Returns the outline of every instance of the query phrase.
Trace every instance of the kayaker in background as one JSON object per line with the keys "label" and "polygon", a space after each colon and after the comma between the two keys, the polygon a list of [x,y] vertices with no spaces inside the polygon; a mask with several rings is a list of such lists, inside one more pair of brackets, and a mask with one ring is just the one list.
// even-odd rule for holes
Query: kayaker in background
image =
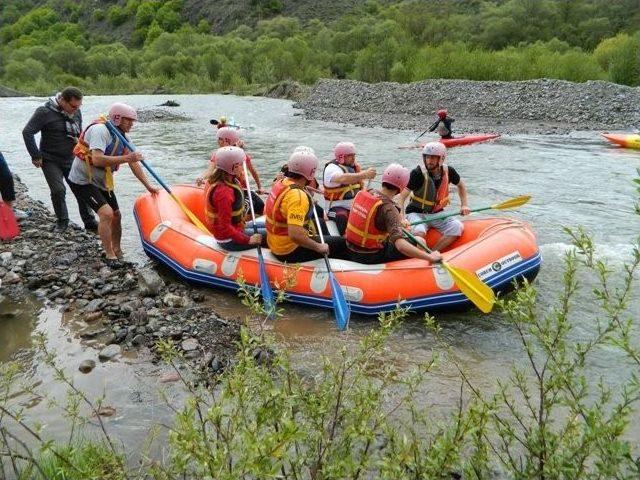
{"label": "kayaker in background", "polygon": [[[446,147],[439,142],[430,142],[425,145],[422,151],[422,163],[411,171],[407,187],[402,192],[399,199],[399,205],[404,206],[406,199],[410,196],[406,211],[406,218],[409,223],[429,218],[427,216],[441,211],[450,203],[449,194],[449,184],[456,185],[461,203],[460,213],[467,216],[470,212],[468,205],[466,187],[456,170],[452,167],[444,164],[446,153]],[[443,235],[432,249],[442,251],[450,245],[461,236],[464,228],[461,221],[452,217],[412,226],[412,233],[425,237],[428,228],[435,228]]]}
{"label": "kayaker in background", "polygon": [[256,233],[248,236],[244,231],[245,221],[245,196],[239,182],[243,172],[243,163],[245,159],[245,153],[241,148],[233,146],[227,146],[218,149],[215,153],[215,164],[211,165],[205,175],[207,186],[205,190],[205,214],[207,226],[223,249],[230,251],[240,251],[254,248],[262,243],[262,235]]}
{"label": "kayaker in background", "polygon": [[[103,120],[94,120],[81,134],[73,151],[75,156],[68,177],[70,187],[78,199],[83,199],[99,218],[98,231],[106,257],[106,264],[114,269],[122,266],[123,253],[121,249],[121,215],[117,199],[115,195],[113,175],[121,164],[128,163],[133,173],[151,194],[155,194],[160,190],[150,184],[139,162],[144,159],[141,152],[129,152],[114,134],[110,132]],[[115,103],[109,108],[108,119],[126,138],[137,117],[136,110],[131,106],[121,103]]]}
{"label": "kayaker in background", "polygon": [[453,138],[451,125],[455,120],[452,118],[448,117],[447,110],[442,109],[437,112],[438,117],[436,121],[429,127],[428,131],[432,132],[436,131],[443,139],[448,139]]}
{"label": "kayaker in background", "polygon": [[426,260],[432,263],[439,262],[442,258],[439,252],[435,251],[429,254],[413,245],[403,237],[402,215],[392,199],[406,187],[410,176],[409,171],[401,165],[394,163],[387,167],[382,176],[382,182],[380,190],[373,189],[359,191],[355,198],[349,215],[346,233],[347,248],[350,260],[365,264],[375,264],[410,258],[418,258]]}
{"label": "kayaker in background", "polygon": [[[264,203],[258,194],[267,192],[263,191],[258,173],[252,163],[252,157],[245,152],[245,159],[247,168],[249,172],[254,180],[257,190],[252,190],[251,195],[256,215],[262,215],[264,211]],[[244,142],[242,142],[239,132],[235,129],[228,127],[222,127],[217,130],[216,135],[218,148],[229,146],[244,146]],[[245,191],[245,198],[248,194],[244,172],[239,177],[239,181],[242,187]],[[196,179],[196,185],[202,185],[204,181],[204,173]],[[210,163],[215,165],[215,158],[216,152],[211,154]],[[248,212],[248,203],[246,206]]]}
{"label": "kayaker in background", "polygon": [[334,159],[326,164],[323,173],[324,198],[328,203],[328,218],[335,221],[340,235],[344,235],[352,202],[357,193],[364,188],[364,180],[374,179],[377,171],[373,168],[362,170],[360,166],[356,161],[356,150],[354,144],[350,142],[340,142],[333,148]]}
{"label": "kayaker in background", "polygon": [[210,120],[210,124],[214,125],[218,129],[225,127],[227,127],[227,120],[225,116],[221,116],[219,120],[217,119],[212,119]]}
{"label": "kayaker in background", "polygon": [[267,199],[265,208],[267,235],[267,243],[273,255],[281,261],[292,263],[304,262],[320,258],[326,254],[340,258],[345,256],[345,242],[343,238],[338,236],[324,236],[325,243],[320,243],[319,238],[315,236],[316,228],[314,224],[313,201],[305,187],[314,179],[318,164],[317,156],[309,149],[297,149],[290,157],[287,163],[287,170],[283,179],[275,182]]}

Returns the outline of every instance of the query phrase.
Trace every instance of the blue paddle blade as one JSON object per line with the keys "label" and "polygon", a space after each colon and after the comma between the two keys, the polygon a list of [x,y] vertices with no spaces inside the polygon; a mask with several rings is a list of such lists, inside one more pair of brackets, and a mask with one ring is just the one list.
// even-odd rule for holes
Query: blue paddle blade
{"label": "blue paddle blade", "polygon": [[265,311],[267,312],[267,319],[271,320],[275,320],[276,307],[275,298],[268,278],[264,261],[260,255],[259,269],[260,277],[261,293],[264,304]]}
{"label": "blue paddle blade", "polygon": [[343,292],[333,273],[334,272],[329,272],[329,278],[333,296],[333,306],[335,319],[337,327],[341,332],[348,327],[350,316],[350,309]]}

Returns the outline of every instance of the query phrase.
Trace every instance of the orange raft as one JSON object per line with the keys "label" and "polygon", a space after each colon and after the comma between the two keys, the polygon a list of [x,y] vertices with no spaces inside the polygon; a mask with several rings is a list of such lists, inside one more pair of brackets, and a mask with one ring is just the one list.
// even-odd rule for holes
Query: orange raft
{"label": "orange raft", "polygon": [[[201,285],[237,289],[239,277],[256,286],[259,282],[257,251],[228,252],[219,248],[213,236],[205,234],[191,223],[172,198],[164,191],[157,195],[143,194],[135,201],[134,212],[144,250],[149,256],[170,268],[183,279]],[[415,258],[376,265],[365,265],[349,261],[331,259],[331,266],[353,313],[372,315],[392,310],[399,304],[414,311],[458,310],[472,305],[468,299],[460,292],[447,272],[439,266]],[[513,280],[525,278],[532,280],[539,271],[541,260],[535,237],[529,225],[516,219],[490,218],[465,220],[464,234],[442,256],[452,265],[474,272],[498,293],[512,289]],[[267,273],[272,284],[286,285],[287,301],[327,308],[333,307],[331,289],[323,259],[292,266],[283,264],[264,249]],[[172,188],[173,194],[179,197],[194,214],[204,220],[203,189],[195,186],[180,185]],[[437,239],[438,232],[429,231],[428,244],[433,245]]]}

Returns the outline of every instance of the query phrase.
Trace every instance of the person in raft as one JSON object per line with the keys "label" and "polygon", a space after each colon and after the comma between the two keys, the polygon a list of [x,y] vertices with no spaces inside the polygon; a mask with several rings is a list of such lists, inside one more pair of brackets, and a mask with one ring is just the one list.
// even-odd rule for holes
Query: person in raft
{"label": "person in raft", "polygon": [[360,166],[356,161],[356,150],[354,144],[350,142],[339,142],[333,149],[334,159],[326,164],[323,173],[324,198],[328,203],[328,218],[334,220],[341,236],[345,234],[351,204],[355,196],[364,186],[364,180],[370,180],[374,178],[377,171],[373,168],[362,170]]}
{"label": "person in raft", "polygon": [[409,258],[419,258],[434,263],[442,260],[440,253],[436,251],[428,253],[412,244],[403,237],[402,215],[392,199],[406,187],[409,180],[409,171],[399,164],[393,163],[386,168],[382,176],[380,190],[373,189],[359,191],[355,197],[349,216],[346,233],[346,241],[350,260],[365,264],[376,264]]}
{"label": "person in raft", "polygon": [[305,188],[314,178],[318,164],[317,157],[308,149],[297,149],[290,157],[287,163],[287,170],[283,179],[275,182],[267,199],[265,209],[267,237],[267,243],[273,255],[281,261],[293,263],[304,262],[317,259],[327,254],[337,258],[345,258],[345,239],[338,236],[324,236],[325,243],[321,243],[319,237],[315,236],[316,228],[314,223],[313,200]]}
{"label": "person in raft", "polygon": [[221,116],[219,120],[217,119],[212,119],[210,120],[210,124],[214,125],[218,129],[222,128],[227,127],[227,120],[225,116]]}
{"label": "person in raft", "polygon": [[452,130],[451,125],[455,120],[452,118],[448,117],[447,110],[442,109],[437,112],[438,119],[429,127],[428,131],[432,132],[436,131],[440,135],[442,139],[449,139],[453,138],[453,134]]}
{"label": "person in raft", "polygon": [[[408,196],[409,202],[406,208],[406,219],[410,223],[428,218],[428,215],[440,212],[449,204],[449,185],[453,183],[457,188],[461,203],[460,213],[467,216],[470,212],[468,205],[466,188],[457,171],[452,167],[444,164],[446,153],[446,147],[439,142],[426,143],[422,151],[422,163],[412,170],[407,187],[400,195],[399,204],[404,205]],[[412,227],[412,233],[425,237],[428,228],[436,228],[442,235],[433,248],[441,251],[445,249],[461,236],[464,228],[461,221],[452,217],[419,224]]]}
{"label": "person in raft", "polygon": [[241,148],[233,146],[226,146],[217,150],[215,154],[215,166],[211,165],[205,176],[207,187],[205,191],[205,213],[207,226],[223,249],[230,251],[240,251],[254,248],[262,243],[262,235],[258,234],[248,235],[244,233],[245,217],[245,195],[238,181],[243,171],[243,163],[245,159],[245,153]]}
{"label": "person in raft", "polygon": [[[245,158],[247,169],[254,180],[257,190],[252,190],[251,195],[256,215],[262,215],[264,211],[264,201],[259,197],[258,193],[267,193],[262,190],[259,176],[253,165],[251,156],[245,152]],[[217,130],[216,135],[218,148],[229,146],[239,146],[243,145],[238,131],[229,127],[224,127]],[[249,211],[248,200],[248,192],[244,172],[241,172],[240,176],[238,177],[240,184],[245,192],[245,207],[247,212]],[[211,156],[210,163],[215,166],[215,159],[216,151]],[[196,179],[196,184],[201,185],[204,181],[203,176]]]}
{"label": "person in raft", "polygon": [[[160,190],[150,184],[139,163],[144,158],[141,152],[129,152],[114,134],[110,132],[103,120],[94,120],[81,134],[74,150],[75,157],[69,175],[69,185],[76,196],[85,200],[89,206],[99,217],[98,230],[108,265],[114,268],[122,266],[123,253],[121,249],[121,216],[114,188],[113,174],[121,164],[128,163],[135,176],[151,194],[155,194]],[[109,108],[108,119],[126,138],[137,117],[136,110],[131,106],[121,103],[115,103]]]}

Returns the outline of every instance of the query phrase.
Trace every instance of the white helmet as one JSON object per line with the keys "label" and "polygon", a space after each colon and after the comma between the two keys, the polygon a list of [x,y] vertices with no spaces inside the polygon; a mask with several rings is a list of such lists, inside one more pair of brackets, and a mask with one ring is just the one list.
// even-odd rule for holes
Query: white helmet
{"label": "white helmet", "polygon": [[287,163],[288,171],[294,173],[301,175],[309,181],[313,181],[318,163],[317,157],[310,150],[301,150],[293,153],[290,157]]}
{"label": "white helmet", "polygon": [[314,155],[315,155],[315,152],[313,148],[306,146],[298,146],[294,149],[293,153],[302,152],[308,152]]}
{"label": "white helmet", "polygon": [[445,145],[439,142],[429,142],[424,145],[422,152],[422,156],[439,156],[443,160],[446,156],[446,149]]}

